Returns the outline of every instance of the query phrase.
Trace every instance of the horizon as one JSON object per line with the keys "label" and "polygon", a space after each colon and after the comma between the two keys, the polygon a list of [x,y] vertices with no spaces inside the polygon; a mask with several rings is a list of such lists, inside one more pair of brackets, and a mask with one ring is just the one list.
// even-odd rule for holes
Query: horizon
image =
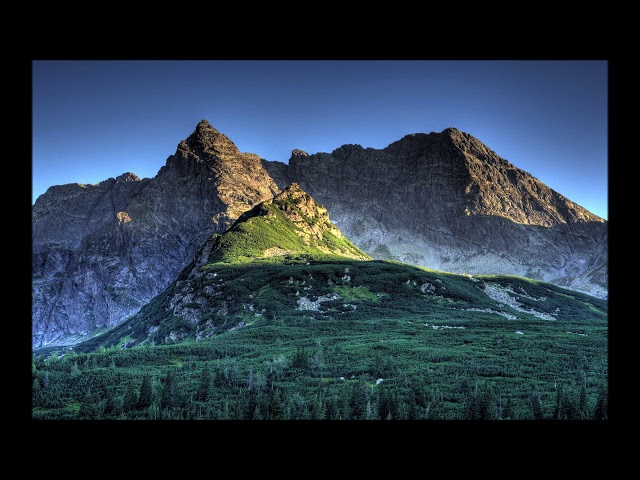
{"label": "horizon", "polygon": [[409,134],[439,132],[452,126],[471,135],[517,167],[528,172],[559,193],[604,219],[608,219],[607,98],[607,61],[129,61],[33,61],[33,164],[32,203],[51,186],[71,183],[94,184],[130,171],[142,178],[155,176],[180,142],[193,132],[198,122],[204,119],[234,142],[240,151],[254,153],[267,160],[288,162],[292,149],[329,153],[345,144],[358,144],[365,148],[381,149]]}

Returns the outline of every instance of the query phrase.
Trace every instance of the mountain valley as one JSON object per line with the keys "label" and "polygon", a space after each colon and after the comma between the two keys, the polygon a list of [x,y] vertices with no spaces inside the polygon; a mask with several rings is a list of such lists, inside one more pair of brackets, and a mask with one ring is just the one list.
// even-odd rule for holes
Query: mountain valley
{"label": "mountain valley", "polygon": [[601,297],[606,297],[607,273],[607,223],[510,164],[469,135],[452,128],[439,133],[409,135],[382,150],[366,149],[356,145],[345,145],[331,153],[309,154],[295,149],[288,164],[266,161],[253,154],[241,153],[229,139],[203,119],[154,178],[141,180],[131,172],[95,185],[74,184],[52,187],[33,205],[33,344],[36,348],[74,344],[105,329],[118,325],[170,284],[211,234],[224,232],[244,212],[295,182],[326,206],[337,227],[362,250],[375,259],[396,260],[433,269],[472,274],[513,274],[550,282]]}
{"label": "mountain valley", "polygon": [[295,149],[289,163],[271,162],[238,150],[234,143],[203,120],[153,179],[140,179],[130,172],[94,185],[53,186],[33,205],[33,308],[32,415],[33,419],[184,420],[232,420],[605,419],[608,415],[608,307],[607,294],[607,223],[498,156],[472,136],[451,128],[439,133],[409,135],[379,151],[348,144],[332,152],[310,155]]}

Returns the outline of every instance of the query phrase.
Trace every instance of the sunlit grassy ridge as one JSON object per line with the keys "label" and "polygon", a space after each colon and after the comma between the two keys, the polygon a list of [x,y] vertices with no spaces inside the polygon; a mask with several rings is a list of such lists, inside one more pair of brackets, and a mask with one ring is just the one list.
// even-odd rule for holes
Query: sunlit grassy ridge
{"label": "sunlit grassy ridge", "polygon": [[350,242],[330,221],[325,209],[294,184],[272,200],[264,202],[242,215],[226,233],[214,236],[215,247],[208,261],[213,262],[234,263],[251,261],[257,258],[287,253],[317,255],[332,254],[352,258],[367,259],[371,258]]}

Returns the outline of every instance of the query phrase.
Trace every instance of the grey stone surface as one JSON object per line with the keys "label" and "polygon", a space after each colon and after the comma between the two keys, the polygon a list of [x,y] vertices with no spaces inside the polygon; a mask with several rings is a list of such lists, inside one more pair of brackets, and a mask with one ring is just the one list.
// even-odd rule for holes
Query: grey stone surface
{"label": "grey stone surface", "polygon": [[99,328],[114,326],[136,311],[169,284],[192,259],[198,249],[212,233],[224,231],[244,211],[280,191],[265,171],[258,155],[241,153],[228,138],[203,120],[190,137],[179,144],[176,152],[154,178],[141,180],[130,172],[94,185],[75,184],[52,187],[36,201],[32,211],[33,265],[33,345],[38,346],[74,343]]}
{"label": "grey stone surface", "polygon": [[50,187],[36,202],[32,209],[33,267],[33,346],[73,344],[100,328],[117,325],[175,280],[213,233],[223,232],[244,212],[295,182],[325,207],[336,226],[359,247],[377,259],[395,259],[412,264],[461,273],[508,273],[544,280],[602,297],[607,296],[607,223],[504,160],[472,136],[451,128],[439,133],[409,135],[381,150],[346,144],[330,153],[309,154],[295,149],[288,164],[260,159],[257,155],[239,152],[234,143],[203,120],[189,137],[181,142],[154,179],[140,179],[130,172],[94,185],[74,184]]}
{"label": "grey stone surface", "polygon": [[[473,137],[451,127],[439,133],[409,135],[381,150],[346,144],[330,153],[307,154],[298,150],[293,151],[284,183],[294,181],[327,208],[336,226],[358,246],[375,258],[390,259],[458,273],[492,273],[513,274],[543,280],[601,297],[607,296],[607,222],[551,189],[526,172],[517,168]],[[271,161],[266,168],[282,186],[282,166]]]}

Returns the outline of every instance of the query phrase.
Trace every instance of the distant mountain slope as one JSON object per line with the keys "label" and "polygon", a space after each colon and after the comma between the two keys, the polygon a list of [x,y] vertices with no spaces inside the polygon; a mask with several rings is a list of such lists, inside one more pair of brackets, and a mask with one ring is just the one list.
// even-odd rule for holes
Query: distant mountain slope
{"label": "distant mountain slope", "polygon": [[33,263],[33,346],[73,344],[101,329],[117,325],[170,284],[212,234],[224,232],[243,213],[295,182],[327,208],[337,227],[362,250],[377,259],[391,259],[454,272],[519,274],[606,297],[607,273],[607,224],[500,157],[469,135],[451,128],[439,133],[409,135],[381,150],[365,149],[356,145],[344,145],[333,152],[310,155],[295,149],[289,164],[267,161],[253,154],[241,153],[230,140],[203,119],[152,179],[140,179],[130,172],[94,185],[75,184],[52,187],[38,198],[32,210]]}
{"label": "distant mountain slope", "polygon": [[473,137],[456,129],[450,128],[438,133],[409,135],[381,150],[346,144],[332,152],[309,155],[300,150],[294,150],[285,174],[286,165],[276,162],[263,162],[267,170],[281,185],[294,181],[327,207],[336,225],[357,245],[375,258],[392,259],[454,272],[515,274],[551,282],[600,296],[606,296],[607,280],[607,222],[549,188],[526,172],[515,167]]}
{"label": "distant mountain slope", "polygon": [[78,346],[78,351],[89,351],[101,346],[175,343],[187,339],[201,340],[212,335],[249,326],[273,325],[279,319],[295,319],[305,314],[315,321],[331,322],[334,317],[358,319],[364,317],[369,321],[413,318],[447,323],[453,320],[473,320],[479,318],[507,319],[525,323],[538,320],[583,322],[607,320],[607,303],[589,296],[562,289],[552,285],[516,277],[493,276],[476,278],[422,269],[394,262],[373,261],[344,237],[330,221],[326,211],[294,183],[272,199],[261,203],[245,214],[225,233],[213,235],[175,282],[123,324]]}

